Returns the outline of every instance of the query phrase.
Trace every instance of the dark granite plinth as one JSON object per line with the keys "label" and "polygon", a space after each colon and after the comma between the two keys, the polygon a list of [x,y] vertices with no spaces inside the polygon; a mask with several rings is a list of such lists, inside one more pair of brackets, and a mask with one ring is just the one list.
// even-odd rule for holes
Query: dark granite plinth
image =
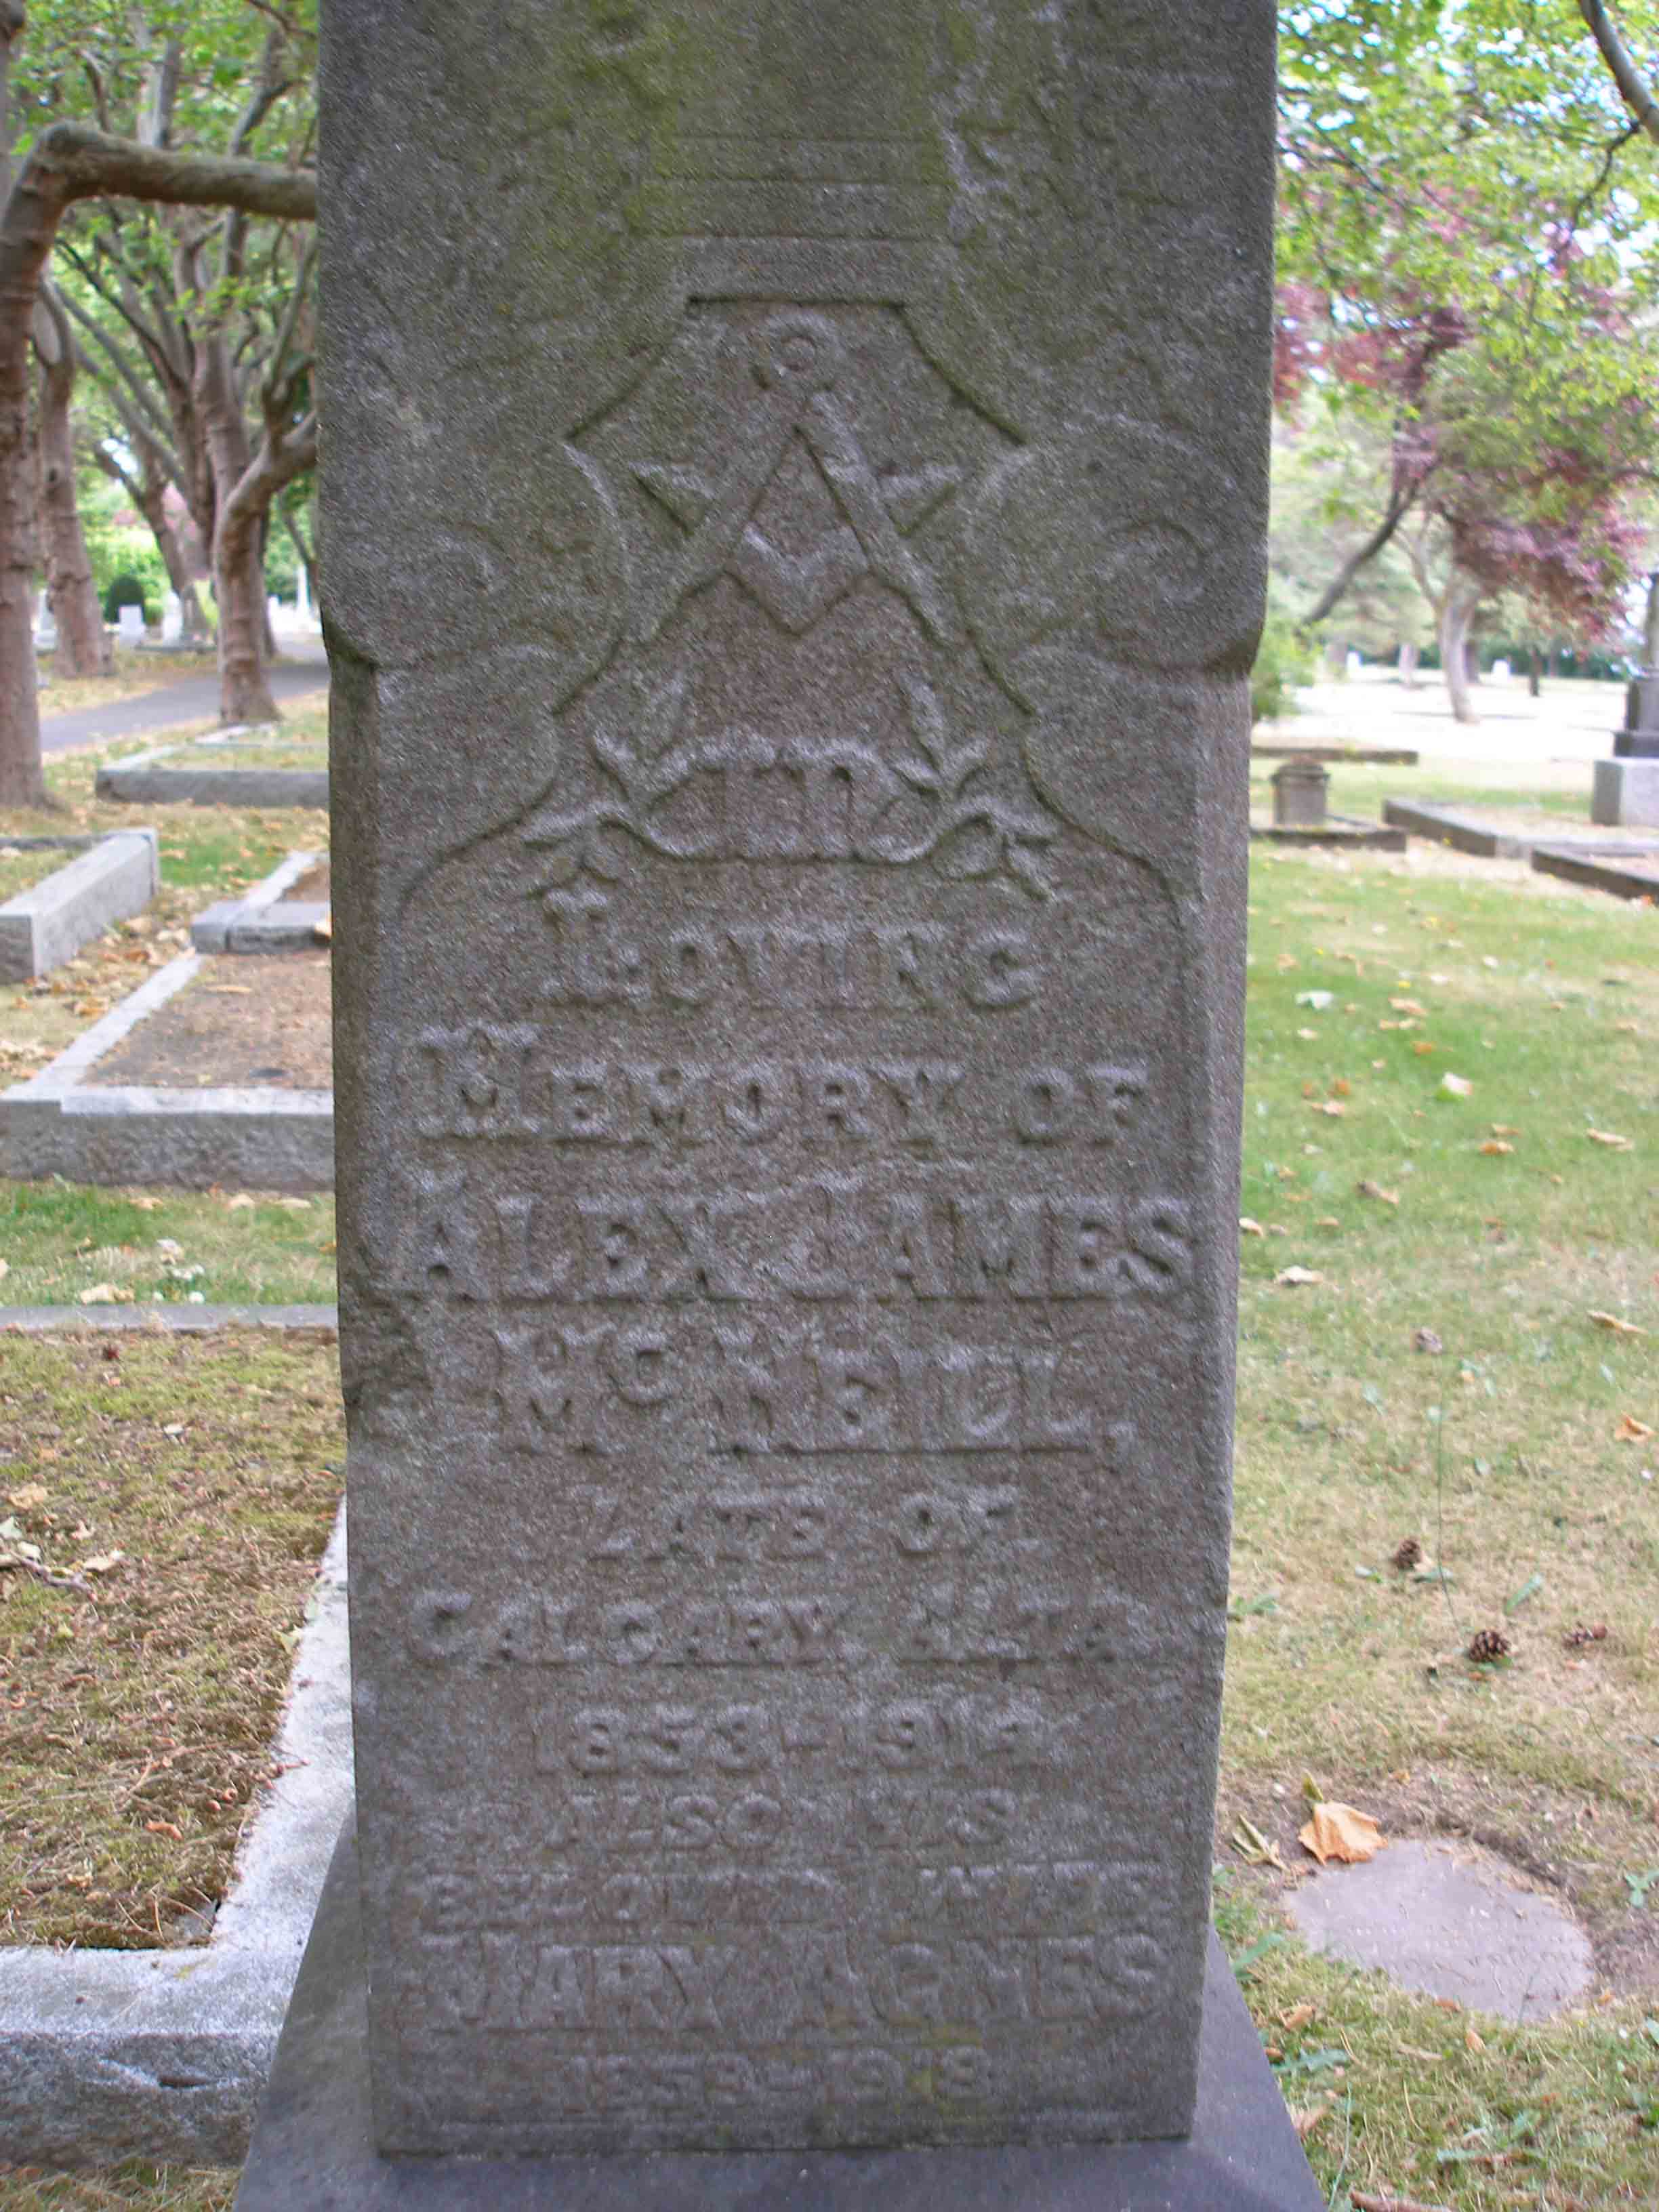
{"label": "dark granite plinth", "polygon": [[380,2160],[372,2148],[367,2075],[367,2027],[354,1836],[349,1827],[337,1848],[287,2019],[235,2212],[1318,2212],[1322,2202],[1218,1942],[1212,1935],[1206,1984],[1196,2125],[1189,2140],[1070,2148],[555,2158],[519,2160]]}
{"label": "dark granite plinth", "polygon": [[1613,757],[1619,758],[1659,758],[1659,730],[1641,730],[1624,729],[1614,733]]}

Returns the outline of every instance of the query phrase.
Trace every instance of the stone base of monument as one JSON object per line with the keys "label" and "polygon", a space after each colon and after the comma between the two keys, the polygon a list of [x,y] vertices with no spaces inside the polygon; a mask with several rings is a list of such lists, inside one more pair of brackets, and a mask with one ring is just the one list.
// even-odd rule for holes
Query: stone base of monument
{"label": "stone base of monument", "polygon": [[1181,2141],[1066,2148],[748,2154],[443,2160],[380,2159],[374,2150],[368,2108],[367,2004],[359,1929],[355,1834],[349,1824],[337,1850],[294,1994],[234,2212],[1318,2212],[1323,2203],[1225,1956],[1212,1933],[1207,1967],[1197,2113],[1192,2136]]}
{"label": "stone base of monument", "polygon": [[65,863],[0,906],[0,982],[21,981],[50,973],[114,923],[142,910],[155,896],[160,883],[157,832],[151,827],[99,835],[0,839],[11,849],[63,849]]}
{"label": "stone base of monument", "polygon": [[327,899],[295,894],[307,878],[327,872],[326,856],[313,850],[293,852],[264,879],[235,899],[216,902],[196,917],[191,927],[191,942],[196,951],[208,954],[293,951],[313,948],[330,911]]}
{"label": "stone base of monument", "polygon": [[1318,824],[1291,824],[1253,821],[1249,832],[1252,841],[1295,846],[1404,852],[1408,842],[1404,830],[1361,818],[1328,815]]}
{"label": "stone base of monument", "polygon": [[[165,746],[121,759],[96,771],[95,793],[100,799],[131,803],[325,808],[330,801],[327,769],[272,769],[239,764],[238,751],[252,751],[276,733],[260,726],[239,726],[186,744]],[[203,761],[203,752],[215,748],[210,763]]]}
{"label": "stone base of monument", "polygon": [[1616,758],[1595,762],[1591,820],[1600,825],[1659,827],[1659,759]]}

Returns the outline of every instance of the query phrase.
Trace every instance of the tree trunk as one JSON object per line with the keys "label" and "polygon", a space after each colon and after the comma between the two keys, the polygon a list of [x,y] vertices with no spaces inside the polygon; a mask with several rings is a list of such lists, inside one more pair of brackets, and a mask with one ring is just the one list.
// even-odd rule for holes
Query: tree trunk
{"label": "tree trunk", "polygon": [[1540,696],[1540,660],[1536,647],[1528,646],[1528,690],[1530,697],[1536,699]]}
{"label": "tree trunk", "polygon": [[1415,642],[1403,640],[1399,647],[1398,665],[1402,688],[1413,690],[1418,688],[1418,672],[1419,648]]}
{"label": "tree trunk", "polygon": [[49,601],[58,630],[54,673],[76,678],[111,674],[114,665],[78,511],[76,459],[70,415],[76,378],[75,352],[68,319],[46,286],[42,287],[35,329],[40,358],[39,425],[40,537]]}
{"label": "tree trunk", "polygon": [[1482,682],[1478,641],[1471,638],[1466,641],[1464,649],[1467,679],[1471,687],[1479,685]]}
{"label": "tree trunk", "polygon": [[1447,591],[1440,623],[1440,647],[1442,661],[1454,717],[1461,724],[1472,725],[1480,721],[1469,696],[1467,650],[1469,629],[1478,602],[1478,590],[1455,574]]}
{"label": "tree trunk", "polygon": [[[315,219],[315,176],[242,160],[210,160],[159,152],[61,123],[36,137],[0,215],[0,806],[39,806],[45,804],[30,609],[33,574],[33,474],[28,447],[29,341],[39,280],[65,208],[79,198],[118,195],[193,205],[234,205],[287,221]],[[0,149],[6,143],[3,103],[10,40],[21,26],[21,9],[0,0]]]}
{"label": "tree trunk", "polygon": [[267,626],[261,539],[270,502],[286,484],[315,464],[315,420],[308,417],[283,445],[274,447],[269,431],[259,452],[222,501],[215,547],[216,587],[218,592],[222,723],[276,720],[278,716],[260,648]]}
{"label": "tree trunk", "polygon": [[1659,570],[1649,574],[1644,632],[1644,673],[1659,673]]}

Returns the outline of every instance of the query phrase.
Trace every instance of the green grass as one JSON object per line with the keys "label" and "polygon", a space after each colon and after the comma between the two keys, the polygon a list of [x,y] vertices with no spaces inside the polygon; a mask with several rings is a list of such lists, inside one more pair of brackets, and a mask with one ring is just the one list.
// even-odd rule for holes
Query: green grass
{"label": "green grass", "polygon": [[252,1205],[231,1203],[246,1194],[107,1189],[53,1180],[44,1182],[0,1182],[0,1249],[9,1262],[3,1294],[15,1304],[73,1304],[96,1285],[113,1285],[120,1304],[200,1300],[215,1304],[331,1303],[335,1294],[333,1199],[324,1194],[307,1199],[260,1195]]}
{"label": "green grass", "polygon": [[238,770],[268,769],[325,771],[328,764],[325,738],[313,742],[299,738],[288,741],[236,740],[226,744],[190,744],[158,764],[161,769]]}
{"label": "green grass", "polygon": [[[1466,763],[1438,766],[1391,767],[1338,762],[1328,763],[1328,804],[1334,813],[1379,820],[1386,799],[1419,800],[1453,808],[1504,809],[1589,828],[1591,775],[1589,763],[1525,764],[1509,771],[1497,764]],[[1250,763],[1252,803],[1264,810],[1271,805],[1273,773],[1283,762],[1262,757]],[[1285,743],[1296,744],[1294,725],[1287,725]]]}
{"label": "green grass", "polygon": [[232,2172],[157,2166],[137,2160],[110,2174],[45,2174],[35,2169],[0,2169],[0,2212],[118,2212],[118,2208],[134,2208],[134,2212],[229,2212],[238,2179]]}

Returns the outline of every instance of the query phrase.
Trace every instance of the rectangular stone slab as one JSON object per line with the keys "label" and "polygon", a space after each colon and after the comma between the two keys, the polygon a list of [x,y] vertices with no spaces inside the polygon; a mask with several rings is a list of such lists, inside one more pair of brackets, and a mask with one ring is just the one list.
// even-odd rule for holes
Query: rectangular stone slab
{"label": "rectangular stone slab", "polygon": [[333,692],[342,1329],[351,1440],[354,1650],[374,2115],[383,2150],[477,2154],[1066,2142],[1182,2134],[1194,2111],[1226,1574],[1236,1250],[1249,665],[1262,608],[1273,14],[1264,0],[878,8],[860,0],[660,0],[626,10],[532,0],[334,0],[325,21],[325,537]]}

